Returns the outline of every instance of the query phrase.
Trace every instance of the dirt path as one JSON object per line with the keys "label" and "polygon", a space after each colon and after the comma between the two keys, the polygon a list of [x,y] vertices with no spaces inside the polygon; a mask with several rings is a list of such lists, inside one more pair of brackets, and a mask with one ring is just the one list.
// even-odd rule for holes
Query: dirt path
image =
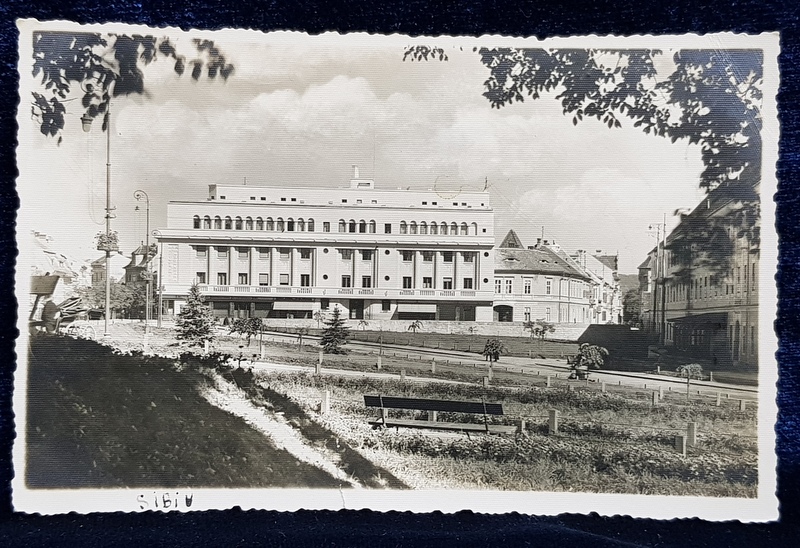
{"label": "dirt path", "polygon": [[305,462],[323,470],[350,487],[357,488],[362,487],[359,483],[351,478],[332,460],[331,456],[311,446],[286,421],[281,415],[272,413],[265,409],[254,406],[244,393],[238,388],[217,375],[214,379],[216,386],[204,389],[200,394],[211,404],[225,411],[241,418],[253,428],[269,437],[279,449],[285,450],[301,461]]}

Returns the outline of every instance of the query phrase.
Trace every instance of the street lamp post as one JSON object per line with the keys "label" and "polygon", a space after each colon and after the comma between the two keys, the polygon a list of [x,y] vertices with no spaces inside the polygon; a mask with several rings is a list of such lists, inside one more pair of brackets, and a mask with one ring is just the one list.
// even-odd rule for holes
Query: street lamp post
{"label": "street lamp post", "polygon": [[[105,299],[104,322],[104,336],[109,336],[110,298],[111,287],[110,282],[111,232],[111,221],[113,208],[111,206],[111,160],[110,151],[111,119],[111,94],[109,89],[109,99],[105,115],[106,143],[106,212],[105,217],[106,221],[105,226]],[[85,132],[89,132],[92,124],[93,118],[87,115],[81,117],[82,127]]]}
{"label": "street lamp post", "polygon": [[162,275],[163,259],[163,244],[161,241],[161,232],[158,230],[154,230],[153,234],[159,241],[159,249],[158,253],[159,257],[159,262],[157,279],[158,285],[158,302],[157,323],[157,327],[161,328],[162,323],[163,301],[163,279]]}
{"label": "street lamp post", "polygon": [[138,201],[145,200],[146,218],[146,224],[145,263],[145,270],[142,274],[146,281],[146,293],[145,316],[145,335],[149,330],[149,322],[151,315],[151,309],[150,305],[151,291],[150,260],[150,246],[149,242],[150,232],[150,204],[149,197],[145,191],[137,189],[134,193],[134,198]]}

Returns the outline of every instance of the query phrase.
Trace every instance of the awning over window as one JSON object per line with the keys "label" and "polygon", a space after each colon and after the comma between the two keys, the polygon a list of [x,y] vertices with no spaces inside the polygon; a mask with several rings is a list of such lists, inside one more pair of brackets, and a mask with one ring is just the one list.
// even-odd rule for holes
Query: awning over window
{"label": "awning over window", "polygon": [[313,301],[275,301],[273,304],[273,310],[288,311],[308,311],[313,310]]}
{"label": "awning over window", "polygon": [[400,312],[427,313],[431,313],[435,314],[437,311],[437,304],[419,303],[398,303],[397,311]]}
{"label": "awning over window", "polygon": [[716,312],[712,313],[706,313],[668,319],[666,321],[681,324],[691,324],[696,325],[700,324],[707,325],[715,325],[724,327],[727,323],[727,312]]}

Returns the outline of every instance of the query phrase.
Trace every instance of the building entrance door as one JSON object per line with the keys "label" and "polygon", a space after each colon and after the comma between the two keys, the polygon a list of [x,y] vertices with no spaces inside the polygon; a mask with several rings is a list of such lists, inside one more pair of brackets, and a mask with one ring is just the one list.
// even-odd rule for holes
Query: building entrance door
{"label": "building entrance door", "polygon": [[349,300],[350,319],[364,319],[364,300]]}

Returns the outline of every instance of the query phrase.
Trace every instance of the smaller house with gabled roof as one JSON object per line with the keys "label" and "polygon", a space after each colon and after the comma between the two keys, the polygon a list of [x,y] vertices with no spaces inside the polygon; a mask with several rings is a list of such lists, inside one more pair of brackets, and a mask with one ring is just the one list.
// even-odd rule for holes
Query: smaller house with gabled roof
{"label": "smaller house with gabled roof", "polygon": [[540,240],[535,246],[525,247],[514,230],[510,230],[499,247],[495,249],[495,279],[494,320],[500,322],[522,322],[540,319],[553,323],[570,324],[591,324],[590,297],[593,293],[592,278],[567,256],[562,256]]}

